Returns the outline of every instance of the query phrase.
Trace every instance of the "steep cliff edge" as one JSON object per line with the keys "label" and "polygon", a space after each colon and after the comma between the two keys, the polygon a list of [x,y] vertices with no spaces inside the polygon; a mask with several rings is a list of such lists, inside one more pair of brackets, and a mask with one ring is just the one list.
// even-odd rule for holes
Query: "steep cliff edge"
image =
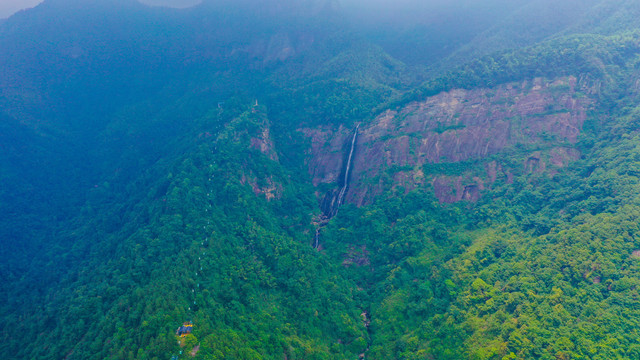
{"label": "steep cliff edge", "polygon": [[[515,172],[552,172],[580,156],[574,147],[598,90],[598,84],[585,78],[564,77],[551,80],[538,79],[501,85],[493,88],[468,90],[456,89],[410,104],[396,110],[388,110],[360,127],[356,151],[353,157],[352,174],[346,201],[360,206],[371,203],[376,196],[387,190],[407,191],[422,186],[431,186],[440,201],[449,202],[464,200],[476,201],[481,195],[481,191],[502,176],[507,183]],[[333,184],[334,192],[344,167],[346,145],[351,138],[352,129],[342,127],[325,127],[300,129],[311,141],[308,166],[314,185]],[[515,148],[529,152],[525,161],[517,166],[496,161],[491,156]],[[323,190],[332,185],[324,185]]]}

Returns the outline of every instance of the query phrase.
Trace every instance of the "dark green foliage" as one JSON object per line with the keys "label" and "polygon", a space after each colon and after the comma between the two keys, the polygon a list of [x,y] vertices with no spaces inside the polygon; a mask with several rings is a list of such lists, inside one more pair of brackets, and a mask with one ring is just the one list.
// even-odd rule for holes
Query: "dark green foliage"
{"label": "dark green foliage", "polygon": [[562,76],[578,74],[602,81],[608,81],[609,70],[624,66],[627,61],[640,53],[640,44],[638,31],[607,37],[596,35],[576,35],[546,42],[523,49],[498,53],[474,60],[428,82],[418,89],[407,93],[394,106],[433,95],[456,88],[462,88],[491,87],[499,84],[538,77],[553,78]]}
{"label": "dark green foliage", "polygon": [[[80,1],[53,2],[0,24],[1,69],[0,160],[1,317],[0,350],[8,359],[168,359],[182,351],[179,358],[210,359],[353,359],[364,353],[371,359],[627,359],[640,357],[638,344],[640,264],[640,232],[639,35],[631,26],[636,5],[625,2],[627,13],[612,9],[609,0],[593,4],[567,28],[558,17],[548,20],[557,36],[539,43],[549,35],[527,32],[526,47],[508,51],[500,46],[416,88],[427,72],[406,66],[352,31],[328,10],[316,11],[288,3],[279,14],[267,4],[247,12],[245,3],[231,6],[208,1],[198,9],[176,12],[153,10],[122,0],[115,9],[104,4],[96,11],[80,6],[73,17],[63,17],[66,6],[79,7]],[[581,158],[545,172],[527,171],[522,165],[541,145],[535,143],[508,148],[491,158],[423,165],[424,176],[471,176],[491,160],[512,171],[486,187],[477,203],[440,204],[429,187],[408,192],[392,187],[367,206],[346,205],[321,229],[319,250],[311,246],[319,209],[317,195],[327,189],[312,186],[307,164],[309,143],[299,129],[351,127],[357,122],[365,124],[383,110],[455,88],[472,88],[570,75],[592,88],[594,102],[576,145],[548,136],[548,143],[578,150]],[[193,333],[179,340],[174,332],[185,321],[193,321]],[[411,169],[391,163],[382,176],[391,186],[394,173]],[[47,31],[51,19],[60,19],[59,33]],[[435,133],[455,132],[460,127],[441,125]],[[607,21],[591,25],[599,8]],[[279,59],[289,45],[296,51]],[[552,106],[539,115],[557,113]]]}

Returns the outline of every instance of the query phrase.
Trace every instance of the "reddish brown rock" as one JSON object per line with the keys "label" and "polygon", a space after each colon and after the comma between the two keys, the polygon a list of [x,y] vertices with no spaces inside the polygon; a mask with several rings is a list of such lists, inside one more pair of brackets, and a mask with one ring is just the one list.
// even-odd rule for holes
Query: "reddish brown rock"
{"label": "reddish brown rock", "polygon": [[[503,176],[506,182],[512,181],[513,173],[493,160],[484,165],[485,173],[472,175],[468,178],[446,176],[435,174],[424,175],[423,166],[427,164],[459,163],[466,161],[481,161],[487,157],[515,146],[537,144],[542,150],[531,154],[522,166],[525,172],[545,172],[551,167],[561,167],[580,156],[571,146],[577,141],[588,110],[593,102],[591,97],[582,95],[597,92],[597,85],[571,77],[550,81],[539,79],[503,85],[491,89],[455,90],[442,93],[419,102],[413,102],[397,110],[389,110],[360,127],[347,201],[359,205],[370,203],[380,192],[401,186],[406,191],[430,183],[440,201],[448,202],[464,200],[476,201],[484,188]],[[324,127],[302,130],[311,140],[309,168],[315,186],[321,183],[336,183],[343,166],[345,146],[353,129]]]}
{"label": "reddish brown rock", "polygon": [[268,123],[269,122],[265,122],[263,129],[259,136],[253,137],[250,140],[251,147],[257,149],[270,158],[271,160],[278,161],[278,157],[270,134],[270,127]]}

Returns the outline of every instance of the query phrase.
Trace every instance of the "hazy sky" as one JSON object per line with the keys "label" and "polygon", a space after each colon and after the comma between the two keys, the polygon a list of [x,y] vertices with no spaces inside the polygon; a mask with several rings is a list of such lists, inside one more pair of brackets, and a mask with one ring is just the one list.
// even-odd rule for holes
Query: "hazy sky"
{"label": "hazy sky", "polygon": [[41,0],[0,0],[0,18],[6,18],[18,11],[22,9],[29,8],[33,7],[43,1]]}

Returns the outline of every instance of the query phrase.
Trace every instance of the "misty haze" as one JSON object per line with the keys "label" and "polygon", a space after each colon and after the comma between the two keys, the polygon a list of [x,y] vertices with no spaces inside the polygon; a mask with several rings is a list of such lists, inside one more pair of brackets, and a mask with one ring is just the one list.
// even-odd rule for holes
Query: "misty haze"
{"label": "misty haze", "polygon": [[640,302],[640,2],[628,0],[361,1],[357,0],[4,0],[0,6],[0,215],[0,319],[0,351],[7,359],[112,359],[171,360],[204,359],[324,360],[467,359],[639,359]]}

